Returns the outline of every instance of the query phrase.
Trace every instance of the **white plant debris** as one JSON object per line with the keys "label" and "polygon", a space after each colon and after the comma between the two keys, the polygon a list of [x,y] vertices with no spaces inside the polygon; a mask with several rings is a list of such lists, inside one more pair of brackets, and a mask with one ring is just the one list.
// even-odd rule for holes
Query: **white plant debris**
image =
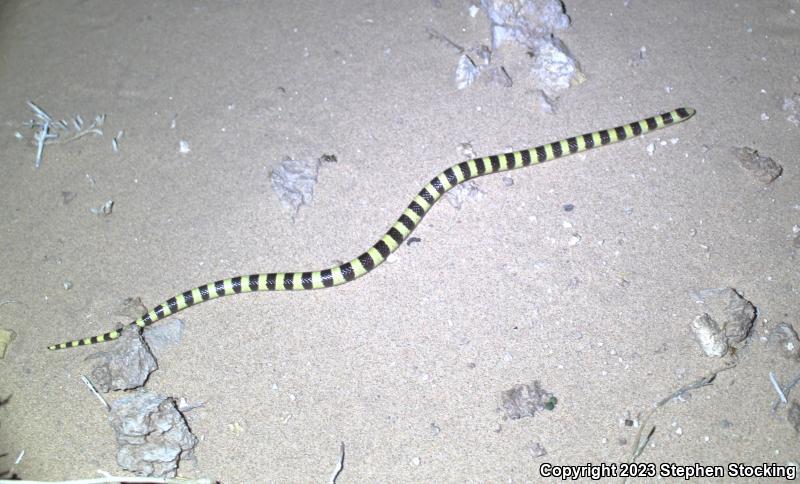
{"label": "white plant debris", "polygon": [[771,383],[773,386],[780,399],[781,403],[785,404],[789,403],[788,402],[787,398],[783,390],[777,380],[775,376],[774,372],[770,371],[768,375]]}
{"label": "white plant debris", "polygon": [[110,406],[107,402],[98,391],[92,382],[84,375],[80,375],[82,382],[88,387],[90,391],[103,405],[107,411],[110,411]]}
{"label": "white plant debris", "polygon": [[107,200],[102,206],[89,208],[92,214],[98,215],[107,216],[112,214],[113,210],[114,200]]}
{"label": "white plant debris", "polygon": [[91,124],[87,125],[79,114],[74,117],[71,125],[65,120],[55,121],[47,112],[32,101],[28,100],[27,105],[34,112],[35,118],[23,124],[34,131],[32,139],[36,147],[35,164],[36,169],[40,168],[43,157],[45,146],[52,144],[61,144],[74,141],[88,135],[103,135],[102,127],[107,115],[102,114],[95,117]]}
{"label": "white plant debris", "polygon": [[119,141],[122,137],[124,133],[124,131],[123,130],[119,130],[117,136],[112,139],[112,149],[115,153],[119,151]]}
{"label": "white plant debris", "polygon": [[345,452],[345,446],[344,442],[340,442],[340,451],[336,466],[329,480],[329,484],[336,484],[336,481],[342,471],[344,466]]}

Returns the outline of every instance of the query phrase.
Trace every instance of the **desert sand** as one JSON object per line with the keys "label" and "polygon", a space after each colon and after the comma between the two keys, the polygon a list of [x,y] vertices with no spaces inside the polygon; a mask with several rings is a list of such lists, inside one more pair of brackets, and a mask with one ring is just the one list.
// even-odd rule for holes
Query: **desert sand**
{"label": "desert sand", "polygon": [[[139,2],[73,1],[10,1],[0,4],[0,208],[2,243],[0,326],[17,333],[0,366],[0,471],[33,481],[94,478],[98,469],[117,474],[116,444],[103,407],[78,378],[92,368],[86,357],[115,343],[51,352],[46,345],[102,333],[128,321],[123,301],[139,297],[149,308],[200,284],[243,273],[321,269],[357,256],[382,236],[422,186],[443,169],[465,159],[464,142],[480,156],[525,148],[628,122],[683,106],[698,110],[691,120],[655,133],[539,166],[475,180],[483,194],[456,207],[439,202],[392,260],[352,283],[327,290],[236,295],[198,305],[178,314],[186,323],[180,344],[171,347],[145,385],[149,390],[204,405],[185,414],[198,442],[194,461],[181,462],[180,475],[211,478],[224,483],[329,482],[345,443],[344,467],[335,482],[558,482],[540,475],[541,464],[572,465],[627,462],[639,428],[656,425],[637,462],[716,465],[732,463],[793,465],[800,461],[800,439],[768,376],[771,371],[783,386],[799,374],[800,366],[766,343],[769,330],[782,321],[799,329],[800,130],[782,107],[800,88],[800,1],[565,1],[572,25],[558,34],[580,64],[587,80],[560,93],[555,114],[542,113],[523,58],[513,48],[504,53],[513,87],[478,81],[463,90],[454,86],[458,52],[428,33],[431,28],[464,47],[490,43],[488,18],[460,1]],[[704,356],[689,328],[699,310],[691,291],[733,287],[759,310],[751,334],[733,357]],[[32,100],[57,119],[106,114],[103,135],[47,147],[37,170],[26,101]],[[332,153],[339,161],[322,165],[312,201],[292,218],[271,189],[270,173],[284,158],[315,158]],[[500,413],[502,391],[535,381],[559,399],[555,409],[513,420]],[[730,149],[748,145],[783,166],[782,176],[766,184],[740,165]],[[661,406],[646,423],[640,419],[657,402],[732,361],[736,365],[711,382]],[[786,480],[725,478],[691,482],[782,482]],[[91,213],[113,199],[112,214]]]}

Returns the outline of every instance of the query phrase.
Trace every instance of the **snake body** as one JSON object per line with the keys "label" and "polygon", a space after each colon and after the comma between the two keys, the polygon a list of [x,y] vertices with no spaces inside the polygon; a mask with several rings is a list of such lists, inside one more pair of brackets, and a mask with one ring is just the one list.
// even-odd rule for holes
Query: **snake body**
{"label": "snake body", "polygon": [[[690,108],[679,108],[674,110],[611,129],[606,129],[568,138],[529,149],[468,160],[445,169],[422,188],[388,231],[365,252],[350,261],[337,266],[317,271],[264,273],[228,278],[194,288],[171,298],[147,312],[129,324],[143,328],[191,306],[213,299],[233,294],[261,291],[322,289],[340,285],[354,280],[366,274],[384,262],[390,254],[396,251],[418,225],[431,208],[447,191],[460,184],[477,177],[538,164],[572,154],[621,141],[687,120],[694,115],[695,110]],[[120,328],[100,335],[49,345],[50,350],[64,349],[114,340],[121,336]]]}

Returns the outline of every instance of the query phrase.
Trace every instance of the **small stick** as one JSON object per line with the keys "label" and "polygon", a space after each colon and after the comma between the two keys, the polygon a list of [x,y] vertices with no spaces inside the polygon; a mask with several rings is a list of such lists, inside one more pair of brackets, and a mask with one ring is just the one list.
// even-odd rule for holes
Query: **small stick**
{"label": "small stick", "polygon": [[107,402],[99,393],[96,389],[92,382],[84,375],[80,375],[83,382],[105,407],[110,412],[110,406]]}
{"label": "small stick", "polygon": [[[656,429],[656,425],[648,425],[651,417],[662,407],[674,399],[683,395],[688,391],[698,389],[712,384],[719,373],[732,369],[739,363],[735,359],[722,367],[707,374],[699,379],[684,386],[678,389],[656,403],[640,417],[640,427],[634,439],[630,456],[627,461],[629,464],[635,462],[645,449]],[[626,483],[628,479],[624,477],[621,482]],[[646,435],[645,428],[648,428]]]}
{"label": "small stick", "polygon": [[35,167],[37,170],[40,166],[43,154],[44,146],[47,140],[57,138],[57,135],[49,132],[50,126],[50,121],[47,119],[45,119],[40,131],[39,131],[33,136],[37,143],[37,150],[35,162]]}
{"label": "small stick", "polygon": [[118,152],[119,148],[118,144],[124,133],[124,131],[123,130],[119,130],[117,134],[117,136],[112,139],[112,148],[114,152]]}
{"label": "small stick", "polygon": [[457,50],[460,54],[464,53],[466,49],[453,41],[433,28],[426,27],[426,31],[428,34],[430,39],[436,39],[445,43]]}
{"label": "small stick", "polygon": [[779,384],[773,372],[771,370],[769,373],[769,378],[776,392],[779,396],[782,403],[784,404],[788,403],[787,398]]}
{"label": "small stick", "polygon": [[637,435],[637,439],[638,443],[632,457],[632,461],[635,461],[639,457],[646,447],[655,432],[657,426],[653,425],[647,436],[642,439],[641,437],[641,433],[644,427],[640,427],[640,429]]}
{"label": "small stick", "polygon": [[800,374],[798,374],[798,376],[790,383],[784,388],[784,392],[787,396],[787,398],[789,393],[799,382],[800,384]]}
{"label": "small stick", "polygon": [[44,110],[34,103],[28,99],[27,104],[31,110],[33,110],[36,115],[44,121],[53,122],[53,120]]}
{"label": "small stick", "polygon": [[329,484],[335,484],[336,480],[343,469],[344,460],[345,456],[345,446],[344,442],[341,442],[340,447],[340,456],[336,467],[330,479]]}

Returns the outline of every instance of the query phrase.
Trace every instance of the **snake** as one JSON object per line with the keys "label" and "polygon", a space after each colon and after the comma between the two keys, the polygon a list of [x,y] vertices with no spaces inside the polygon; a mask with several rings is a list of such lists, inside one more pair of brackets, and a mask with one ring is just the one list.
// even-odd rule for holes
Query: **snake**
{"label": "snake", "polygon": [[[408,205],[397,220],[379,240],[359,256],[339,265],[316,271],[262,273],[228,278],[199,286],[175,296],[154,307],[127,325],[145,328],[156,322],[194,305],[228,295],[261,291],[296,291],[329,288],[350,282],[368,273],[380,265],[401,246],[439,199],[450,190],[457,186],[475,178],[539,164],[573,154],[622,141],[682,122],[695,115],[695,109],[683,107],[677,109],[613,128],[570,137],[533,148],[472,159],[451,166],[434,177],[418,193]],[[124,326],[114,330],[95,336],[49,345],[48,350],[56,350],[88,345],[119,339]]]}

